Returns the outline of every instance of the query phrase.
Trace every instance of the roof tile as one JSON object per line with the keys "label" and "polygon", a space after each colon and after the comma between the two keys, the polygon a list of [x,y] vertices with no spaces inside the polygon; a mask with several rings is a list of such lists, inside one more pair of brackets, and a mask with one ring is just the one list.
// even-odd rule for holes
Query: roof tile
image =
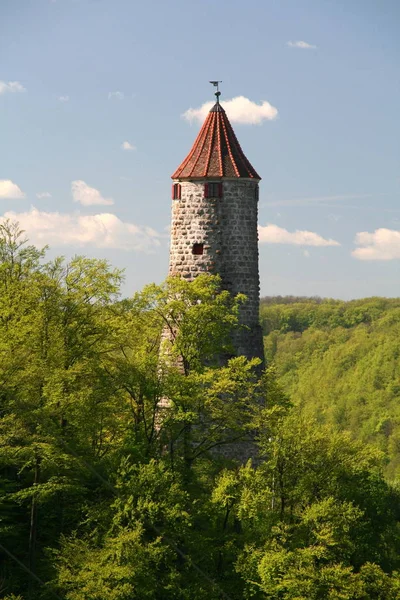
{"label": "roof tile", "polygon": [[172,176],[172,179],[189,178],[210,178],[229,177],[261,179],[244,154],[226,114],[221,105],[217,102],[210,111],[198,135],[190,152]]}

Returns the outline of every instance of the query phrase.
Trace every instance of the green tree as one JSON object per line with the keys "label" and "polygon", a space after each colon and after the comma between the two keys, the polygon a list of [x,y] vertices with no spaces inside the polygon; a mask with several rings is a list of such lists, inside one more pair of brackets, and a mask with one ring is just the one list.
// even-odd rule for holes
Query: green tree
{"label": "green tree", "polygon": [[[391,574],[398,566],[400,497],[383,479],[381,471],[381,455],[375,450],[356,443],[347,435],[317,428],[316,424],[303,421],[296,415],[291,415],[282,421],[274,436],[261,440],[266,461],[254,469],[248,464],[237,473],[226,471],[221,475],[214,493],[214,500],[231,520],[240,520],[244,544],[244,552],[238,552],[236,566],[245,581],[248,596],[289,599],[360,598],[374,598],[367,590],[379,585],[380,580],[385,580],[389,598],[396,598],[399,582],[396,573]],[[371,568],[371,581],[368,585],[366,574]]]}
{"label": "green tree", "polygon": [[[67,264],[61,259],[47,264],[42,262],[45,253],[27,245],[16,225],[5,223],[0,232],[0,285],[1,289],[0,348],[1,413],[0,428],[0,466],[4,489],[0,502],[8,517],[1,524],[5,545],[12,547],[17,555],[25,561],[31,571],[46,575],[45,561],[42,550],[46,544],[70,525],[76,503],[81,502],[87,493],[86,487],[91,478],[80,459],[84,457],[98,461],[103,460],[109,449],[115,446],[121,426],[121,401],[118,416],[114,413],[119,398],[107,384],[106,373],[101,364],[102,355],[113,350],[110,332],[110,306],[114,303],[120,279],[120,273],[111,271],[105,262],[76,258]],[[21,572],[17,571],[15,576],[22,582]],[[47,518],[43,525],[43,513]],[[16,527],[9,526],[14,520]]]}

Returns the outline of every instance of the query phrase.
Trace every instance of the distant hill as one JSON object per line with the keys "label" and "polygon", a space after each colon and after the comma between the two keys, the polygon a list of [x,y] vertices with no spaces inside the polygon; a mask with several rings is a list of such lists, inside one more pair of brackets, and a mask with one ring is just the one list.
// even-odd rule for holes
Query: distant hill
{"label": "distant hill", "polygon": [[388,460],[386,475],[391,479],[400,478],[400,300],[374,297],[349,302],[315,298],[278,297],[262,299],[260,314],[264,334],[267,361],[275,363],[281,384],[299,410],[322,423],[328,423],[340,430],[348,430],[357,438],[374,444],[387,454]]}
{"label": "distant hill", "polygon": [[311,297],[305,296],[295,296],[289,295],[283,296],[280,295],[276,296],[267,296],[263,297],[260,301],[261,305],[282,304],[307,303],[311,303],[320,304],[329,300],[316,296]]}

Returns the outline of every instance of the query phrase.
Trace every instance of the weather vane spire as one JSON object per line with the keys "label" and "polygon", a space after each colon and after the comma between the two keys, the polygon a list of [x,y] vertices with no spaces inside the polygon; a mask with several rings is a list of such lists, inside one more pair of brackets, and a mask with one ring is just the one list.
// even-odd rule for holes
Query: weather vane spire
{"label": "weather vane spire", "polygon": [[219,83],[222,83],[222,81],[218,81],[216,80],[214,81],[210,81],[210,82],[213,86],[217,88],[217,92],[216,90],[215,94],[217,101],[218,104],[219,102],[219,97],[221,94],[221,92],[219,90]]}

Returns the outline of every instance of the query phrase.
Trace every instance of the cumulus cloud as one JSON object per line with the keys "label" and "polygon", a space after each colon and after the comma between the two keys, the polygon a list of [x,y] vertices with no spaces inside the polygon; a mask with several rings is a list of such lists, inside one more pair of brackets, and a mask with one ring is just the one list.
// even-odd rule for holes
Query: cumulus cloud
{"label": "cumulus cloud", "polygon": [[279,244],[285,244],[305,246],[340,246],[339,242],[332,239],[326,239],[314,232],[303,230],[297,230],[294,232],[290,232],[287,230],[276,225],[270,224],[266,226],[259,226],[258,229],[260,243]]}
{"label": "cumulus cloud", "polygon": [[400,259],[400,231],[383,228],[379,228],[373,232],[360,232],[356,234],[355,243],[360,247],[355,249],[352,253],[354,257],[360,260],[387,260]]}
{"label": "cumulus cloud", "polygon": [[30,211],[19,213],[8,211],[0,218],[0,222],[8,219],[19,222],[21,229],[25,230],[30,241],[35,244],[40,245],[48,244],[55,247],[66,246],[106,248],[110,249],[133,250],[145,252],[150,252],[160,245],[160,235],[151,228],[138,226],[132,223],[122,221],[116,215],[109,213],[102,213],[88,216],[76,214],[53,212],[44,212],[32,207]]}
{"label": "cumulus cloud", "polygon": [[64,96],[58,96],[58,98],[57,98],[59,101],[64,103],[69,101],[70,97],[66,95]]}
{"label": "cumulus cloud", "polygon": [[24,92],[27,90],[17,81],[9,81],[11,82],[0,81],[0,95],[7,93]]}
{"label": "cumulus cloud", "polygon": [[118,100],[123,100],[125,96],[123,95],[125,94],[119,91],[115,91],[113,92],[109,92],[108,95],[108,99],[110,99],[114,98]]}
{"label": "cumulus cloud", "polygon": [[76,180],[71,183],[71,188],[72,194],[74,201],[79,203],[85,206],[96,205],[110,205],[114,204],[114,200],[111,198],[106,198],[102,196],[100,192],[96,189],[87,185],[84,181],[80,180]]}
{"label": "cumulus cloud", "polygon": [[298,48],[303,49],[315,49],[318,47],[315,45],[313,45],[301,40],[299,41],[288,41],[287,44],[290,47]]}
{"label": "cumulus cloud", "polygon": [[47,198],[51,198],[52,197],[51,193],[47,192],[38,192],[37,194],[36,192],[36,197],[39,199]]}
{"label": "cumulus cloud", "polygon": [[129,142],[128,141],[124,141],[121,146],[122,149],[128,151],[136,150],[136,147]]}
{"label": "cumulus cloud", "polygon": [[[266,120],[274,120],[278,114],[278,110],[268,102],[264,101],[258,104],[243,96],[239,96],[229,100],[223,101],[222,105],[231,121],[235,123],[246,124],[260,124]],[[182,116],[190,122],[195,121],[203,122],[214,103],[211,101],[204,104],[200,107],[195,109],[189,108]]]}
{"label": "cumulus cloud", "polygon": [[2,179],[0,182],[0,198],[6,199],[20,199],[25,198],[26,194],[20,189],[18,185],[14,183],[10,180],[6,180]]}

